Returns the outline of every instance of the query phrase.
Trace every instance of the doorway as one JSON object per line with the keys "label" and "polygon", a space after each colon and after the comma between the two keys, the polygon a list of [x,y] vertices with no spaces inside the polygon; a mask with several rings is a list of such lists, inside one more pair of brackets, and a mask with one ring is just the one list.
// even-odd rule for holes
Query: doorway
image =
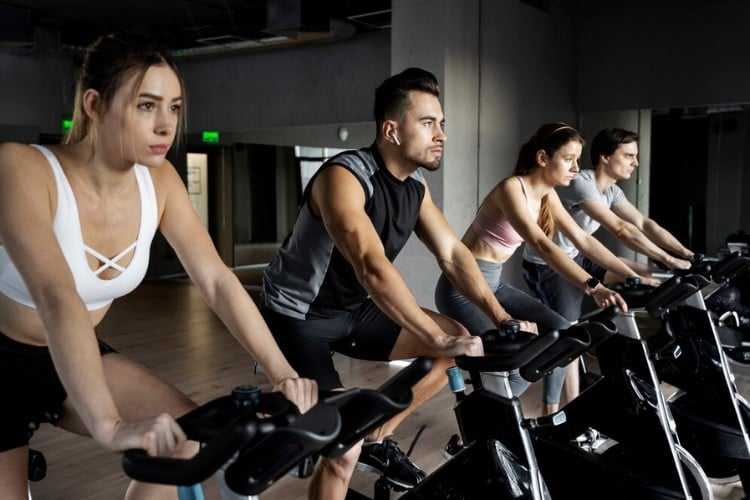
{"label": "doorway", "polygon": [[706,219],[707,171],[709,128],[708,116],[688,116],[674,111],[661,114],[653,113],[652,118],[651,163],[650,216],[694,252],[706,253]]}

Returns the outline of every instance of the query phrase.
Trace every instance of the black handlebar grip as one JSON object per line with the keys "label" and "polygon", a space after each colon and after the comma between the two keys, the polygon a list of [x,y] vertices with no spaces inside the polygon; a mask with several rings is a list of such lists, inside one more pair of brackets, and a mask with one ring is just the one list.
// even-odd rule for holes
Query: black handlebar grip
{"label": "black handlebar grip", "polygon": [[188,459],[149,456],[144,450],[136,449],[124,451],[122,465],[128,476],[139,481],[176,485],[190,485],[200,483],[208,478],[235,454],[237,449],[241,447],[255,436],[257,429],[257,423],[255,419],[249,419],[232,425],[216,436],[208,443],[194,456]]}
{"label": "black handlebar grip", "polygon": [[[403,388],[409,389],[423,378],[432,369],[432,359],[425,357],[419,357],[413,361],[406,367],[401,370],[383,384],[376,390],[391,399],[398,401],[403,399]],[[411,397],[411,391],[408,396]]]}
{"label": "black handlebar grip", "polygon": [[750,267],[750,258],[743,256],[739,253],[733,253],[715,265],[713,271],[712,277],[715,282],[727,281],[747,271]]}

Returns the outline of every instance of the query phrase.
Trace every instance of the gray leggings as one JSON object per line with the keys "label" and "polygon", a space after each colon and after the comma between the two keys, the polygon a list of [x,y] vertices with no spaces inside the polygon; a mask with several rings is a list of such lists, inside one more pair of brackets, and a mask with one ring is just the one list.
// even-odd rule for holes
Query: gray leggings
{"label": "gray leggings", "polygon": [[[561,330],[570,326],[570,322],[535,298],[511,285],[501,281],[502,264],[478,260],[479,267],[498,301],[508,313],[516,319],[535,322],[541,334],[554,329]],[[437,308],[440,312],[460,322],[475,336],[496,327],[492,321],[476,306],[458,292],[443,274],[438,281],[435,292],[435,300]],[[559,404],[566,367],[556,369],[544,379],[544,404]],[[510,374],[509,381],[513,395],[518,396],[526,390],[530,384],[515,371]]]}

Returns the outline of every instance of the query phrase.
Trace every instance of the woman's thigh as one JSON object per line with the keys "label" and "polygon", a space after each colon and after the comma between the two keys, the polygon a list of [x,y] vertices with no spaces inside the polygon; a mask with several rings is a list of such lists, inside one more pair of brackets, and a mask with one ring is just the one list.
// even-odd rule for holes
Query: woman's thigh
{"label": "woman's thigh", "polygon": [[496,327],[492,321],[485,313],[457,291],[450,283],[445,276],[441,276],[438,282],[435,293],[435,301],[439,311],[443,314],[459,322],[473,334],[478,335]]}
{"label": "woman's thigh", "polygon": [[[117,353],[102,355],[102,361],[105,379],[111,392],[120,415],[126,420],[135,421],[155,416],[161,413],[167,413],[176,418],[195,408],[196,404],[176,388],[151,372],[144,366]],[[63,415],[59,422],[58,426],[69,431],[83,435],[90,435],[71,403],[68,397],[65,402]]]}

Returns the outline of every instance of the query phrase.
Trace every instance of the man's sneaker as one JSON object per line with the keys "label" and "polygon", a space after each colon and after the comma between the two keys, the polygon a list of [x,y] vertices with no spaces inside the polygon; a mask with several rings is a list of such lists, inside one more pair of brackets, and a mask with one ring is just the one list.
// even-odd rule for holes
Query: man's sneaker
{"label": "man's sneaker", "polygon": [[443,457],[448,461],[466,447],[462,443],[460,436],[457,434],[452,434],[448,442],[443,450]]}
{"label": "man's sneaker", "polygon": [[412,488],[421,482],[426,476],[425,472],[412,463],[404,452],[398,448],[397,443],[391,439],[387,438],[381,443],[364,443],[356,468],[362,471],[380,474],[395,486],[406,489]]}

